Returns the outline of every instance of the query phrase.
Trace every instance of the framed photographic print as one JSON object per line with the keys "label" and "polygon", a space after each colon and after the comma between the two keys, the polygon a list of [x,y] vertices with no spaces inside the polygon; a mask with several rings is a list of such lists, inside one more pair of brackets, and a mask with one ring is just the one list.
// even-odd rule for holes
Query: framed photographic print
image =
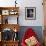
{"label": "framed photographic print", "polygon": [[36,8],[34,7],[26,7],[25,10],[25,19],[28,20],[35,20],[36,18]]}

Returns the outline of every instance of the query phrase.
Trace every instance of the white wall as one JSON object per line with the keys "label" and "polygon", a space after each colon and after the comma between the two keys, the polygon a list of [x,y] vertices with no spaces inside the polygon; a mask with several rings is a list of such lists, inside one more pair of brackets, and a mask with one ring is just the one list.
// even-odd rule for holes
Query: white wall
{"label": "white wall", "polygon": [[[29,26],[42,26],[43,24],[43,13],[42,8],[43,10],[42,1],[43,0],[22,0],[18,2],[22,2],[20,4],[20,16],[19,21],[20,20],[20,25],[21,25],[24,26],[22,25],[26,26],[24,25]],[[36,20],[25,20],[25,7],[36,7]],[[20,18],[21,18],[21,21],[20,19]]]}
{"label": "white wall", "polygon": [[[17,0],[18,4],[17,7],[18,5],[20,9],[19,10],[19,16],[20,14],[19,19],[19,24],[22,26],[43,26],[43,11],[42,0]],[[25,7],[36,7],[36,20],[25,20]],[[16,0],[0,0],[0,6],[4,7],[4,6],[8,7],[6,6],[15,6],[15,5],[14,1]]]}

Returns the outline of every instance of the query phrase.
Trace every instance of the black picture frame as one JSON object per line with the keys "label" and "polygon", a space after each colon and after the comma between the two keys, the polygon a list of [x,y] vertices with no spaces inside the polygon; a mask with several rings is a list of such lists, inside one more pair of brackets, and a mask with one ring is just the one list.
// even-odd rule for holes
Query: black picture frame
{"label": "black picture frame", "polygon": [[25,19],[28,20],[36,20],[36,7],[25,7]]}

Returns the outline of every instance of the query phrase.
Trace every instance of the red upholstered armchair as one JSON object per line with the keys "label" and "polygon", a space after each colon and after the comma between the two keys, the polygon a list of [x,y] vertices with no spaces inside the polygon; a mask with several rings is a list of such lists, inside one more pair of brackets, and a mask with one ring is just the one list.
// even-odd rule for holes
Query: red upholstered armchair
{"label": "red upholstered armchair", "polygon": [[21,46],[41,46],[40,42],[38,41],[36,37],[37,37],[36,33],[34,32],[32,28],[28,28],[26,32],[25,33],[24,37],[22,39]]}

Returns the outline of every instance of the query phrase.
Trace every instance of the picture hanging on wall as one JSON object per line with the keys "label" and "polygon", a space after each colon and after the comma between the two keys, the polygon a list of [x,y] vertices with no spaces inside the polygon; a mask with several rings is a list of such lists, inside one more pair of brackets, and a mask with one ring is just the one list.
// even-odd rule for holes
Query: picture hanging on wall
{"label": "picture hanging on wall", "polygon": [[25,19],[28,20],[35,20],[36,18],[36,7],[25,7]]}

